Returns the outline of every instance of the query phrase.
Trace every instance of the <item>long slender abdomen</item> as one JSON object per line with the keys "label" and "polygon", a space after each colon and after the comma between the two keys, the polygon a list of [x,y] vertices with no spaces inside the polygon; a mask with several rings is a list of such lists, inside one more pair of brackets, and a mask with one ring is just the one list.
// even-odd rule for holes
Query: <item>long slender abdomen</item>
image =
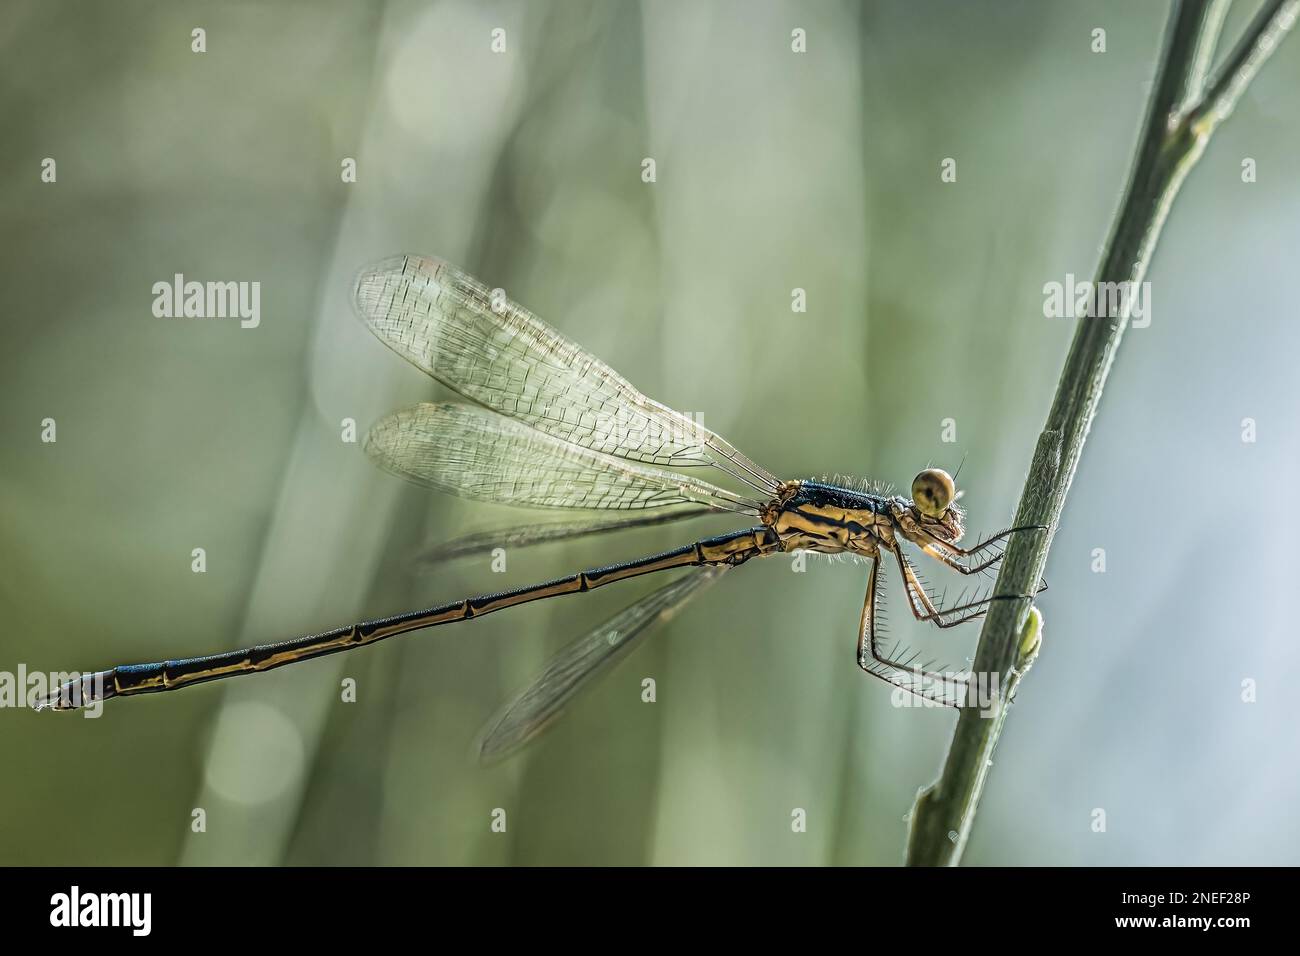
{"label": "long slender abdomen", "polygon": [[780,540],[771,528],[761,526],[696,542],[664,553],[597,568],[523,588],[475,597],[427,609],[355,624],[286,641],[200,657],[143,664],[123,665],[65,684],[42,705],[65,710],[114,697],[168,691],[195,684],[262,671],[379,642],[396,635],[479,617],[496,611],[545,598],[587,591],[610,583],[678,567],[742,563],[752,557],[781,550]]}

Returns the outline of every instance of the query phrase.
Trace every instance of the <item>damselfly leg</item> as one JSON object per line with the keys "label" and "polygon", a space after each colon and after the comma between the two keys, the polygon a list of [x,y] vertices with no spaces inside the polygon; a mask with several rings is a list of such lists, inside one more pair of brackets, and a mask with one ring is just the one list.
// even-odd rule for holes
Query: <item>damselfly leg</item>
{"label": "damselfly leg", "polygon": [[957,558],[977,556],[1016,533],[1035,530],[1044,530],[1042,526],[1032,525],[1006,529],[967,549],[942,540],[927,532],[923,532],[926,542],[917,544],[924,553],[963,575],[972,575],[981,573],[993,567],[1003,557],[1003,551],[999,550],[994,554],[981,562],[973,565],[961,563]]}
{"label": "damselfly leg", "polygon": [[[968,668],[936,670],[936,660],[923,660],[920,652],[908,652],[898,641],[889,646],[882,633],[883,580],[879,571],[880,557],[871,560],[867,590],[859,623],[858,642],[858,665],[863,671],[925,699],[950,706],[960,706],[967,701]],[[982,618],[995,600],[1032,599],[1033,595],[998,595],[980,596],[968,601],[959,598],[958,604],[942,608],[932,598],[900,549],[893,552],[903,580],[909,609],[916,620],[946,629]],[[1039,590],[1047,588],[1044,582]]]}

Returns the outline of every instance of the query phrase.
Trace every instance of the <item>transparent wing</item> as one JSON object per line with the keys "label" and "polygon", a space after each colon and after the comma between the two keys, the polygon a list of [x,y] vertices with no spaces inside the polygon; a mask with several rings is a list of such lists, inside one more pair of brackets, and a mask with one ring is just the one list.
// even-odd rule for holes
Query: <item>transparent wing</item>
{"label": "transparent wing", "polygon": [[714,509],[706,506],[688,505],[671,511],[629,515],[589,517],[494,528],[470,532],[449,541],[435,543],[414,556],[421,569],[431,570],[445,562],[465,557],[484,554],[499,548],[513,549],[548,543],[596,536],[619,531],[686,520],[714,513]]}
{"label": "transparent wing", "polygon": [[696,421],[645,396],[605,363],[566,338],[525,309],[447,263],[434,258],[409,255],[383,260],[360,273],[353,293],[358,314],[387,346],[459,394],[560,440],[601,453],[653,465],[672,467],[714,465],[758,483],[766,492],[775,490],[777,480]]}
{"label": "transparent wing", "polygon": [[559,717],[568,703],[580,692],[627,654],[657,625],[665,621],[691,597],[729,569],[725,566],[707,568],[686,575],[653,592],[577,639],[552,658],[535,680],[488,723],[480,739],[480,758],[487,761],[505,756],[527,743]]}
{"label": "transparent wing", "polygon": [[699,479],[618,459],[567,443],[488,410],[457,403],[434,404],[422,403],[398,411],[376,422],[366,438],[365,450],[384,470],[440,491],[472,499],[522,506],[619,510],[645,509],[692,503],[755,516],[759,504]]}

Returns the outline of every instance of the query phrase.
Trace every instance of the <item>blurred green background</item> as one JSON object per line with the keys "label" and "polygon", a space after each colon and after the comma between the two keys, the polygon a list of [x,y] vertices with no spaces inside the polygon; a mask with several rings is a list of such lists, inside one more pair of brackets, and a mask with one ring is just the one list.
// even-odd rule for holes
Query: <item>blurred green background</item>
{"label": "blurred green background", "polygon": [[[350,280],[362,265],[399,251],[439,254],[508,292],[661,400],[693,414],[782,477],[848,473],[906,485],[930,461],[960,473],[974,534],[1007,525],[1073,329],[1042,314],[1043,283],[1092,276],[1127,171],[1168,12],[1160,2],[828,2],[8,3],[0,11],[3,326],[0,497],[0,671],[91,669],[241,647],[519,584],[685,542],[718,521],[511,553],[506,575],[470,560],[418,575],[410,558],[423,545],[520,516],[427,493],[377,471],[339,428],[443,392],[373,339],[350,313]],[[951,711],[892,707],[890,689],[853,665],[865,569],[817,560],[801,575],[781,559],[750,564],[703,595],[518,759],[482,769],[470,752],[480,724],[566,640],[655,585],[645,580],[247,679],[107,705],[101,719],[0,709],[0,862],[11,864],[897,864],[913,794],[936,775],[955,718]],[[1300,248],[1300,40],[1292,40],[1265,68],[1184,188],[1152,268],[1152,324],[1126,337],[1051,554],[1044,651],[1018,698],[965,860],[977,864],[1288,864],[1300,863],[1296,721],[1285,679],[1300,663],[1291,598],[1300,569],[1289,493],[1297,469],[1295,272]],[[152,284],[180,272],[193,279],[261,282],[261,324],[152,317]],[[953,661],[973,653],[975,626],[942,635]],[[1235,37],[1258,4],[1237,2],[1225,36]],[[342,678],[357,680],[358,702],[340,702]],[[640,702],[642,678],[657,680],[657,703]],[[358,182],[340,182],[344,158],[358,160]],[[958,160],[957,183],[939,182],[946,157]],[[190,52],[193,28],[206,29],[207,53]],[[40,181],[43,158],[57,160],[57,183]],[[807,31],[807,53],[791,53],[792,29]],[[791,312],[793,288],[807,290],[807,313]],[[493,809],[507,811],[507,833],[490,832]],[[57,421],[57,443],[39,440],[44,418]],[[190,571],[195,547],[207,550],[207,573]],[[657,160],[657,182],[641,182],[643,158]],[[1258,182],[1242,183],[1243,158],[1257,161]],[[807,811],[807,833],[791,832],[793,809]],[[895,597],[893,627],[914,635]]]}

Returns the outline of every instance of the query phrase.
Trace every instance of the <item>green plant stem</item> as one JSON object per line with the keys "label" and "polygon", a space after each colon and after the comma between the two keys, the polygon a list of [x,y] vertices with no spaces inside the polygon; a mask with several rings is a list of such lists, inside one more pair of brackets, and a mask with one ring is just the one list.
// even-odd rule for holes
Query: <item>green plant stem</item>
{"label": "green plant stem", "polygon": [[[1296,21],[1300,0],[1268,0],[1212,81],[1206,78],[1227,6],[1219,0],[1176,0],[1172,7],[1162,56],[1130,179],[1096,276],[1098,282],[1142,282],[1171,204],[1188,172],[1201,156],[1212,133],[1227,116],[1256,73]],[[1002,596],[1035,594],[1055,530],[1117,348],[1130,317],[1127,307],[1118,318],[1080,318],[1045,427],[1038,440],[1013,525],[1043,525],[1047,531],[1014,535],[1007,548],[994,591]],[[980,796],[1016,685],[1027,666],[1019,644],[1030,623],[1032,599],[994,601],[981,632],[972,674],[996,679],[1000,697],[992,714],[975,707],[962,707],[941,776],[919,794],[912,812],[907,854],[908,865],[957,865],[967,842]]]}

